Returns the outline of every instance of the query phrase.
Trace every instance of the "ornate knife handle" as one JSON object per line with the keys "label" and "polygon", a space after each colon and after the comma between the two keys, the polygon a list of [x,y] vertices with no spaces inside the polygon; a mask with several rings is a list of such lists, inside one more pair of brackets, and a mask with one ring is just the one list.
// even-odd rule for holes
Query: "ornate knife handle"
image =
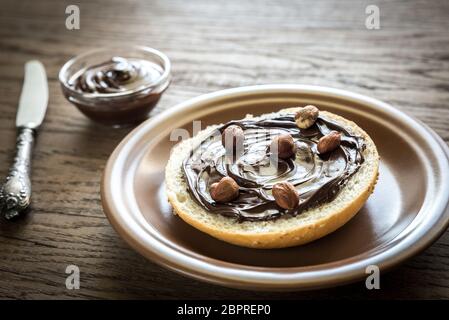
{"label": "ornate knife handle", "polygon": [[11,168],[4,184],[0,190],[0,210],[4,215],[6,219],[11,219],[16,217],[29,206],[31,198],[30,164],[33,146],[35,130],[30,128],[22,127],[24,128],[19,128],[16,149],[16,153],[13,164]]}

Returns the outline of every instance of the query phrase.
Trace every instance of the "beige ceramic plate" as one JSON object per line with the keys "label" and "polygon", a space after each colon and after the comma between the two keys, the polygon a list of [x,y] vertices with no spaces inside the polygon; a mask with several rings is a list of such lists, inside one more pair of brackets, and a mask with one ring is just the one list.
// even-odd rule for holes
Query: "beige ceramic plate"
{"label": "beige ceramic plate", "polygon": [[[365,96],[331,88],[297,85],[268,85],[231,89],[201,96],[182,103],[145,122],[130,133],[117,147],[107,163],[102,184],[102,200],[105,213],[116,230],[133,248],[148,258],[175,271],[194,278],[231,287],[271,290],[297,290],[332,286],[364,278],[366,266],[374,264],[384,270],[394,266],[424,249],[437,239],[448,226],[449,218],[448,147],[436,134],[422,124],[384,103]],[[275,111],[281,108],[313,104],[354,121],[369,133],[376,144],[381,157],[380,176],[374,193],[357,216],[346,225],[329,236],[304,246],[285,249],[263,250],[243,248],[224,243],[194,229],[172,214],[164,192],[164,169],[171,148],[175,143],[168,138],[173,129],[184,128],[192,132],[192,120],[202,120],[202,126],[244,117],[247,113],[258,114]]]}

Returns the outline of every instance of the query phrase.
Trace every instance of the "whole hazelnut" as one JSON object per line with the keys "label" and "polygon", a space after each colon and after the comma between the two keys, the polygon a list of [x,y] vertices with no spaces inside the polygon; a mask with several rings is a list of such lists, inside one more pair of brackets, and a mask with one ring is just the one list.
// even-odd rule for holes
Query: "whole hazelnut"
{"label": "whole hazelnut", "polygon": [[296,150],[296,146],[294,141],[291,135],[289,134],[283,134],[276,136],[272,141],[270,146],[270,150],[274,153],[276,153],[278,157],[282,159],[286,159],[289,158],[295,154]]}
{"label": "whole hazelnut", "polygon": [[284,209],[290,210],[295,208],[299,203],[299,194],[294,185],[289,182],[284,181],[284,182],[277,183],[273,186],[272,191],[273,196],[278,206]]}
{"label": "whole hazelnut", "polygon": [[336,131],[331,131],[331,132],[324,136],[320,138],[318,142],[317,149],[320,154],[324,154],[332,151],[339,147],[341,142],[341,133]]}
{"label": "whole hazelnut", "polygon": [[222,143],[225,148],[230,148],[231,146],[234,151],[237,146],[243,147],[244,138],[244,134],[243,130],[240,126],[236,125],[229,125],[222,133]]}
{"label": "whole hazelnut", "polygon": [[231,201],[235,199],[239,196],[239,185],[235,181],[235,180],[230,177],[223,177],[220,181],[215,183],[211,184],[210,189],[210,194],[213,200],[217,202],[227,202]]}
{"label": "whole hazelnut", "polygon": [[319,109],[316,107],[312,105],[307,105],[296,112],[295,117],[295,122],[297,126],[301,129],[306,129],[311,127],[316,121],[319,115]]}

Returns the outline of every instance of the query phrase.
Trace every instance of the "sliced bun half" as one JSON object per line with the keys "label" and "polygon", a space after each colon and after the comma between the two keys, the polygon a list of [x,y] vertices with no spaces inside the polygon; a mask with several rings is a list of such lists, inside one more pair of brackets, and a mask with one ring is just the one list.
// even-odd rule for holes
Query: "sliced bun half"
{"label": "sliced bun half", "polygon": [[[320,111],[321,114],[345,126],[351,133],[365,137],[366,148],[363,152],[365,160],[357,172],[351,176],[346,185],[340,191],[335,199],[329,202],[307,210],[294,217],[287,215],[274,220],[262,221],[249,221],[239,222],[232,218],[209,212],[202,207],[190,196],[183,172],[182,167],[183,160],[188,157],[192,146],[198,143],[207,136],[210,131],[218,126],[210,126],[191,139],[182,141],[173,148],[166,169],[166,190],[169,201],[173,207],[175,213],[188,224],[216,238],[236,245],[253,248],[281,248],[301,245],[318,239],[340,228],[352,218],[359,211],[373,191],[377,181],[379,162],[379,156],[375,145],[371,138],[359,127],[354,123],[330,112]],[[281,109],[278,113],[295,113],[298,108]],[[261,118],[274,115],[273,114],[256,117]]]}

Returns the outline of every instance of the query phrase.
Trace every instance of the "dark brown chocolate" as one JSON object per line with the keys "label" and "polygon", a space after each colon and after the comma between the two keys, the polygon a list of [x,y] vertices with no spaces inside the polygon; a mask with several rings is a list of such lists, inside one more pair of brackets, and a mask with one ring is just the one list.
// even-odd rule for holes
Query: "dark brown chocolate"
{"label": "dark brown chocolate", "polygon": [[[231,125],[238,125],[243,129],[245,137],[243,152],[238,158],[229,159],[222,144],[221,135],[213,133],[202,141],[183,162],[183,170],[189,192],[195,201],[210,212],[236,218],[240,221],[255,221],[276,219],[286,214],[295,216],[307,209],[333,200],[351,177],[359,168],[364,161],[362,153],[365,147],[364,138],[349,133],[347,129],[335,122],[322,116],[318,118],[314,125],[308,129],[300,129],[296,126],[293,114],[287,114],[268,119],[232,121],[218,128],[220,134]],[[299,205],[292,210],[286,210],[279,207],[272,196],[272,186],[279,181],[287,181],[293,184],[299,193]],[[211,184],[227,176],[232,177],[240,187],[239,197],[231,202],[218,203],[212,199],[209,192]],[[296,144],[296,154],[293,158],[282,159],[276,160],[270,152],[270,143],[275,136],[286,133],[291,134]],[[329,154],[320,155],[317,150],[318,140],[333,130],[341,132],[341,145]]]}
{"label": "dark brown chocolate", "polygon": [[111,93],[119,93],[138,90],[149,86],[158,81],[164,71],[160,66],[152,62],[142,59],[114,57],[110,60],[96,65],[89,66],[79,72],[72,81],[72,84],[76,90],[85,93],[96,93],[100,94]]}
{"label": "dark brown chocolate", "polygon": [[104,124],[127,124],[136,123],[145,120],[148,116],[149,112],[153,109],[159,100],[166,86],[159,90],[153,90],[151,86],[158,83],[164,71],[161,66],[147,60],[131,58],[114,57],[102,63],[90,66],[80,70],[70,79],[68,83],[71,89],[76,91],[82,96],[78,97],[72,97],[72,93],[64,86],[62,87],[63,91],[67,98],[79,108],[85,115],[94,120]]}

